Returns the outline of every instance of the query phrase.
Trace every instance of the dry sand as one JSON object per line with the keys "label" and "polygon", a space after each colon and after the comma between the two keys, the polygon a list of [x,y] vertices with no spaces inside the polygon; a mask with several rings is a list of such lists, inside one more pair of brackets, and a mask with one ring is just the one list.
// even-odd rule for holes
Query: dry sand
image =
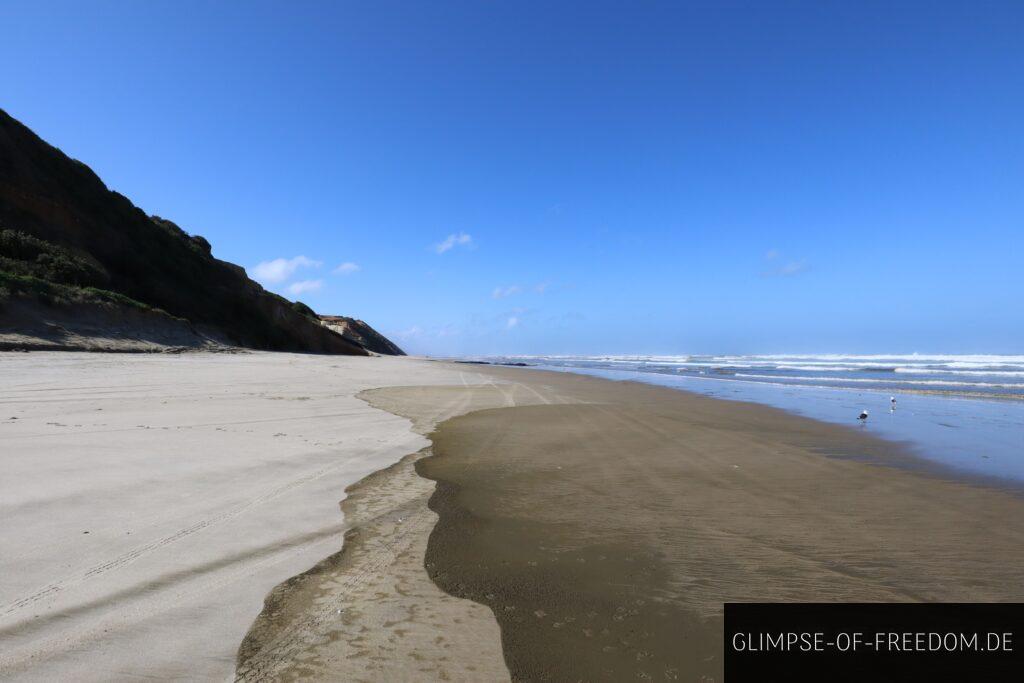
{"label": "dry sand", "polygon": [[719,680],[721,676],[720,607],[725,600],[1024,600],[1024,502],[1014,495],[901,468],[914,462],[892,444],[760,406],[723,402],[661,388],[563,374],[396,359],[277,355],[142,357],[2,353],[0,371],[6,415],[0,415],[0,502],[4,517],[0,553],[0,677],[42,680],[225,679],[258,680],[571,680]]}
{"label": "dry sand", "polygon": [[[0,361],[0,680],[128,680],[148,677],[183,680],[226,680],[233,677],[238,647],[274,586],[339,551],[347,525],[338,507],[347,486],[429,444],[406,420],[373,408],[355,396],[364,389],[391,385],[458,384],[474,381],[473,369],[400,358],[362,358],[272,354],[111,355],[78,353],[2,353]],[[496,627],[488,615],[495,659],[499,657]]]}

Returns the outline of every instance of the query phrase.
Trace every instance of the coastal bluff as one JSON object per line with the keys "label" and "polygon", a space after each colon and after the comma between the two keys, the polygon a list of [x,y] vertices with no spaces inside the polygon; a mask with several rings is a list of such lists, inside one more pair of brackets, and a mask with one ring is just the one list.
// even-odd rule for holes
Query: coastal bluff
{"label": "coastal bluff", "polygon": [[387,340],[367,326],[373,334],[343,335],[324,325],[309,307],[269,292],[248,277],[243,267],[217,259],[207,239],[188,233],[172,221],[147,214],[122,195],[108,188],[88,166],[64,154],[0,109],[0,349],[120,351],[214,350],[241,347],[250,349],[352,355],[386,353]]}
{"label": "coastal bluff", "polygon": [[371,352],[386,355],[403,356],[407,354],[399,347],[364,321],[345,316],[319,315],[320,323]]}

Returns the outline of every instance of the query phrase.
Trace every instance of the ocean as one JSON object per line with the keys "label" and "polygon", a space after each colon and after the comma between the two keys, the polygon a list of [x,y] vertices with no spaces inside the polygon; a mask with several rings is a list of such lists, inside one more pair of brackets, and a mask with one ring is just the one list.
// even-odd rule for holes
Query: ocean
{"label": "ocean", "polygon": [[[487,358],[490,362],[521,363],[542,369],[576,372],[613,379],[642,381],[725,399],[762,403],[816,419],[871,431],[884,438],[901,442],[916,455],[946,472],[1009,484],[1015,488],[1024,487],[1024,355],[850,355],[828,354],[743,356],[733,355],[644,356],[624,355],[584,356],[518,356]],[[868,410],[869,418],[862,423],[857,418],[862,410]]]}

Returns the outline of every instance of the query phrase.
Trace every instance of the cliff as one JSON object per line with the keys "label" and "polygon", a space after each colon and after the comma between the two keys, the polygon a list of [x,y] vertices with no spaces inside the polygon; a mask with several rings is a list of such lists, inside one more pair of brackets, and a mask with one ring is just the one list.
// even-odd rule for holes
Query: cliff
{"label": "cliff", "polygon": [[350,317],[321,315],[319,319],[323,325],[335,331],[351,341],[372,352],[385,355],[406,355],[404,351],[365,322]]}
{"label": "cliff", "polygon": [[0,348],[81,348],[95,350],[157,350],[163,347],[210,348],[237,346],[267,350],[366,355],[363,345],[322,325],[310,309],[267,291],[248,277],[242,267],[214,258],[210,244],[202,236],[190,235],[168,219],[148,215],[123,196],[109,189],[87,166],[48,144],[0,109]]}

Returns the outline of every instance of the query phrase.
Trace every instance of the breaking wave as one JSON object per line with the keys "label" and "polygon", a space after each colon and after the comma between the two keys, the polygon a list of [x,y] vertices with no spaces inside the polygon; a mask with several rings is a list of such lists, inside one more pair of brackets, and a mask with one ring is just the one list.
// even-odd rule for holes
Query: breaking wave
{"label": "breaking wave", "polygon": [[827,386],[901,391],[926,390],[933,387],[945,389],[948,393],[1010,395],[1024,397],[1024,355],[964,354],[875,354],[871,355],[839,354],[715,355],[610,355],[581,356],[517,356],[515,360],[532,360],[539,363],[583,368],[627,370],[737,381],[782,383],[797,386]]}

